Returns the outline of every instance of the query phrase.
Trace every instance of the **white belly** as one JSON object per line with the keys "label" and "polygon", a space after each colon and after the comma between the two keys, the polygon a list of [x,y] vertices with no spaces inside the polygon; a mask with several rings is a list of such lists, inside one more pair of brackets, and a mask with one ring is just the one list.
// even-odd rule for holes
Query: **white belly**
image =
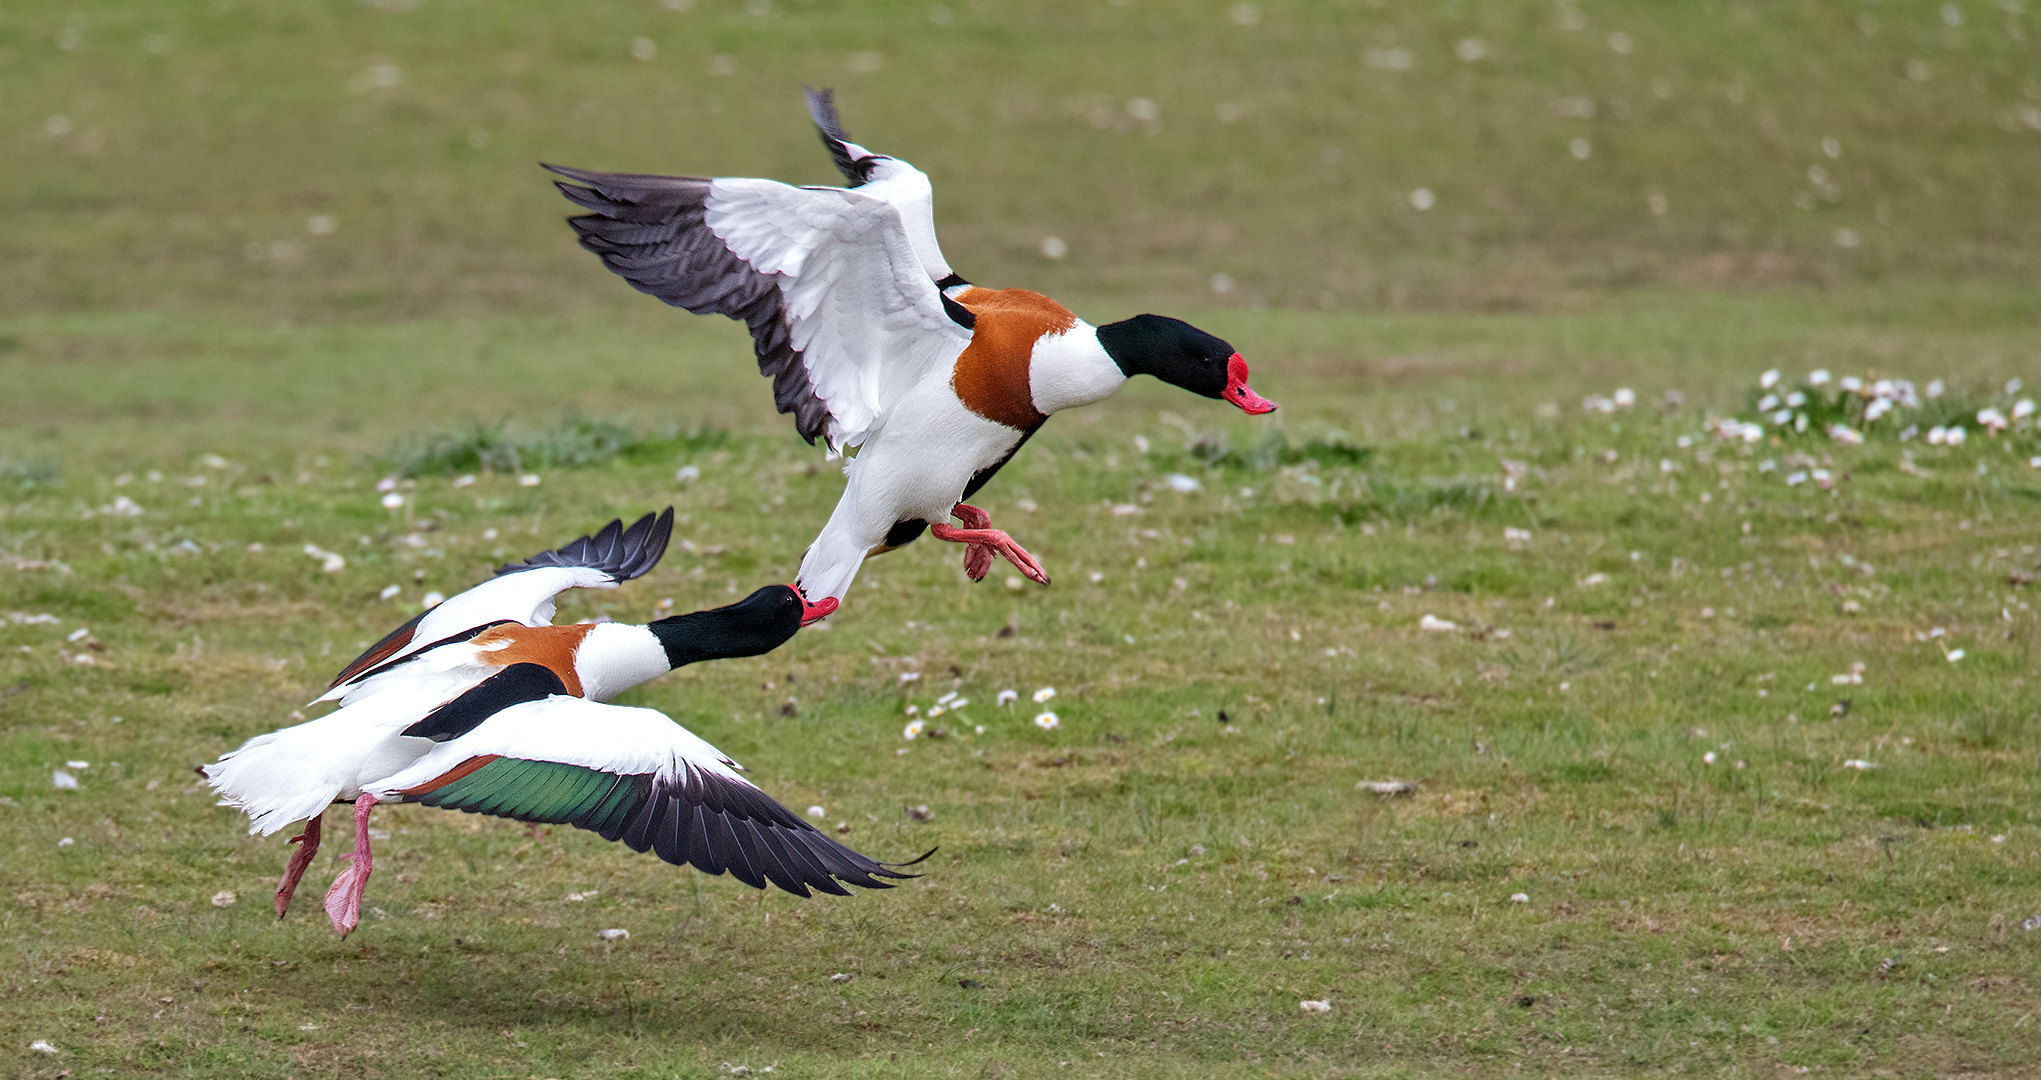
{"label": "white belly", "polygon": [[1007,457],[1024,433],[972,413],[956,397],[949,384],[950,368],[944,367],[903,398],[888,417],[883,428],[867,440],[849,466],[846,490],[825,528],[803,560],[799,582],[810,601],[844,594],[867,552],[881,544],[895,523],[916,518],[934,523],[946,522],[973,476]]}
{"label": "white belly", "polygon": [[860,507],[859,517],[883,532],[898,521],[919,518],[933,523],[946,521],[973,476],[1005,458],[1022,437],[1022,432],[971,413],[946,390],[917,415],[889,418],[888,426],[862,448],[852,470],[852,482]]}

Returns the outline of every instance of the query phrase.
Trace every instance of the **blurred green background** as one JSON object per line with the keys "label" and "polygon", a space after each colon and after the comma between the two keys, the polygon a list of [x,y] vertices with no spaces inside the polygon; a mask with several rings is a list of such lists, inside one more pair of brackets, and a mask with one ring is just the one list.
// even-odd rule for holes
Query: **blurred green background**
{"label": "blurred green background", "polygon": [[93,3],[19,0],[0,11],[0,312],[247,310],[277,317],[373,319],[634,306],[636,300],[576,251],[538,160],[601,168],[839,182],[806,123],[798,84],[836,85],[850,134],[931,173],[945,248],[966,277],[1082,299],[1181,307],[1540,309],[1604,289],[1656,285],[1737,287],[1981,276],[2032,278],[2041,246],[2041,16],[2022,0],[1944,3],[1325,3],[687,0],[507,4],[457,0]]}

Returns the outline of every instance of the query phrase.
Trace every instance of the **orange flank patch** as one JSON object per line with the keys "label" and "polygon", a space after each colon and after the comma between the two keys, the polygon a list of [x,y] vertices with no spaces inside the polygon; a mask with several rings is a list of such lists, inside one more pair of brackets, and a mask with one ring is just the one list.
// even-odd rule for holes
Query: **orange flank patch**
{"label": "orange flank patch", "polygon": [[584,693],[575,666],[575,655],[582,641],[594,629],[594,624],[536,627],[509,624],[484,631],[473,639],[473,644],[486,648],[476,657],[483,663],[500,668],[520,663],[532,663],[546,667],[559,677],[569,694],[578,697]]}
{"label": "orange flank patch", "polygon": [[459,780],[498,759],[501,755],[483,755],[470,758],[440,776],[414,787],[401,790],[398,794],[408,797],[427,793]]}
{"label": "orange flank patch", "polygon": [[963,293],[957,301],[975,316],[972,342],[959,357],[953,377],[953,390],[971,411],[987,419],[1026,432],[1047,419],[1034,405],[1030,389],[1030,362],[1035,343],[1045,335],[1068,331],[1078,320],[1067,308],[1040,294],[1020,289],[992,290],[975,287]]}

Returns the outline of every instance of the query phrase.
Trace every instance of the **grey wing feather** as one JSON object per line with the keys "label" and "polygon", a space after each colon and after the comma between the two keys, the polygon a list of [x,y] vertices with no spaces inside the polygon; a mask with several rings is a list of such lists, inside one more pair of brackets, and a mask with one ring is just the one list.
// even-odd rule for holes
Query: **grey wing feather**
{"label": "grey wing feather", "polygon": [[704,222],[711,181],[703,178],[596,172],[546,165],[547,169],[579,183],[555,183],[564,196],[592,213],[568,219],[584,247],[638,290],[696,314],[721,314],[745,323],[751,335],[761,374],[773,379],[777,411],[795,415],[797,431],[812,444],[829,422],[827,404],[815,393],[800,351],[791,346],[791,323],[775,275],[761,273],[732,253]]}
{"label": "grey wing feather", "polygon": [[818,89],[803,85],[810,115],[826,148],[830,151],[836,165],[847,181],[847,187],[856,188],[868,182],[870,174],[880,157],[875,155],[860,159],[853,156],[848,145],[852,141],[843,129],[833,102],[833,88]]}
{"label": "grey wing feather", "polygon": [[586,567],[603,571],[619,582],[634,579],[649,571],[662,558],[670,540],[674,519],[673,507],[669,507],[659,514],[647,514],[625,529],[621,519],[614,520],[594,534],[581,537],[557,549],[539,553],[524,560],[499,567],[496,572],[499,576],[542,567]]}

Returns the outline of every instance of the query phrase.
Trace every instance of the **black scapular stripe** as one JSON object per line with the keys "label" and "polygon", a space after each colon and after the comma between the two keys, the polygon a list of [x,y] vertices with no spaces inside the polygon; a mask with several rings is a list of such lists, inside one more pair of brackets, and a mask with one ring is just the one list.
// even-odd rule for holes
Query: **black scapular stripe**
{"label": "black scapular stripe", "polygon": [[436,742],[444,742],[466,734],[494,715],[513,705],[567,693],[564,683],[551,669],[537,663],[517,663],[488,678],[405,729],[402,735],[428,738]]}
{"label": "black scapular stripe", "polygon": [[[516,622],[510,619],[499,619],[475,626],[432,642],[394,660],[387,660],[363,670],[345,681],[350,684],[358,683],[374,675],[378,675],[415,660],[445,645],[468,641],[488,630],[503,625]],[[414,626],[429,610],[412,620],[407,626]]]}
{"label": "black scapular stripe", "polygon": [[960,326],[966,329],[975,329],[975,315],[970,310],[951,298],[945,293],[939,293],[940,300],[947,315]]}

